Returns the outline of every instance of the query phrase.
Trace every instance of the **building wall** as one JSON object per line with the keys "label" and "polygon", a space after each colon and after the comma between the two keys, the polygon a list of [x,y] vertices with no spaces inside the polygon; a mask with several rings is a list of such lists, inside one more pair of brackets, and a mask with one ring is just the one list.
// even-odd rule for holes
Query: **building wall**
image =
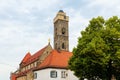
{"label": "building wall", "polygon": [[22,77],[17,77],[16,80],[27,80],[27,77],[25,76],[20,76]]}
{"label": "building wall", "polygon": [[[33,72],[36,73],[37,73],[37,78],[33,80],[78,80],[78,78],[76,78],[73,74],[73,72],[65,69],[59,69],[47,68],[49,69],[44,69],[36,71]],[[55,78],[51,78],[51,74],[49,73],[52,71],[57,71],[57,77]],[[60,72],[65,71],[66,73],[66,77],[64,78],[62,78],[62,73]]]}
{"label": "building wall", "polygon": [[38,65],[42,63],[42,62],[51,52],[53,50],[50,44],[50,42],[47,47],[40,57],[39,56]]}
{"label": "building wall", "polygon": [[27,73],[27,79],[25,80],[33,80],[33,71],[31,71]]}

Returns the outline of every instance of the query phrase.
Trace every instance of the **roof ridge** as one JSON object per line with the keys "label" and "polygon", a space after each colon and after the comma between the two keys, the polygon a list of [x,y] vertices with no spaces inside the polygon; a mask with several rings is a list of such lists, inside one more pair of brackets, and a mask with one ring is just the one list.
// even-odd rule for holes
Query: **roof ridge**
{"label": "roof ridge", "polygon": [[37,53],[41,51],[46,49],[48,46],[49,45],[46,46],[34,53],[31,57],[35,55]]}

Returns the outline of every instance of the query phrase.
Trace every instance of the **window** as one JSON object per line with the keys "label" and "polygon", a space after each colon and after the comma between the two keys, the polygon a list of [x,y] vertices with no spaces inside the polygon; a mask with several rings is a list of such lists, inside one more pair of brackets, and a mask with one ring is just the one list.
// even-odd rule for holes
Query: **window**
{"label": "window", "polygon": [[62,28],[62,34],[65,34],[65,28]]}
{"label": "window", "polygon": [[62,43],[62,49],[65,49],[65,45],[66,44]]}
{"label": "window", "polygon": [[61,71],[61,78],[66,78],[67,76],[67,75],[66,71]]}
{"label": "window", "polygon": [[34,73],[34,79],[37,79],[37,73]]}
{"label": "window", "polygon": [[64,16],[64,19],[66,19],[66,16]]}
{"label": "window", "polygon": [[37,66],[37,62],[34,62],[34,66],[36,67]]}
{"label": "window", "polygon": [[57,27],[55,30],[55,34],[57,35]]}
{"label": "window", "polygon": [[28,65],[28,69],[30,69],[30,65]]}
{"label": "window", "polygon": [[51,78],[57,78],[57,71],[51,71],[50,74]]}
{"label": "window", "polygon": [[55,47],[57,47],[57,43],[56,42]]}

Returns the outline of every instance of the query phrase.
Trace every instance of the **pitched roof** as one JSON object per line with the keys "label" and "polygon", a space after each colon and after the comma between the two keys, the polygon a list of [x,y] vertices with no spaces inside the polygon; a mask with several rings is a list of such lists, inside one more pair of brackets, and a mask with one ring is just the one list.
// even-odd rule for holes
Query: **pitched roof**
{"label": "pitched roof", "polygon": [[[47,56],[49,57],[45,57],[47,58],[38,66],[38,69],[49,68],[47,67],[52,68],[67,68],[68,64],[68,62],[69,58],[73,55],[72,54],[71,52],[63,51],[58,52],[57,50],[52,50],[52,52]],[[37,69],[36,68],[36,70],[37,70]]]}
{"label": "pitched roof", "polygon": [[29,64],[39,59],[39,58],[44,51],[47,47],[47,46],[43,48],[31,56],[30,53],[27,53],[25,57],[23,59],[21,63],[23,63],[24,66]]}
{"label": "pitched roof", "polygon": [[30,52],[28,52],[23,59],[21,63],[23,63],[27,61],[31,56]]}
{"label": "pitched roof", "polygon": [[11,80],[16,80],[16,77],[17,75],[13,73],[11,75]]}

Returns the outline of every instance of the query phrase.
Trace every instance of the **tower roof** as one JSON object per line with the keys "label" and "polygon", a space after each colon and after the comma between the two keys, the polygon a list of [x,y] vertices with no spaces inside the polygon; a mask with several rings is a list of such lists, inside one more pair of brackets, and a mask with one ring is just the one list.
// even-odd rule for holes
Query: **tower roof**
{"label": "tower roof", "polygon": [[59,10],[59,12],[65,12],[63,10]]}
{"label": "tower roof", "polygon": [[58,20],[70,21],[69,20],[69,18],[63,10],[59,10],[56,16],[53,21],[54,21],[54,23]]}

